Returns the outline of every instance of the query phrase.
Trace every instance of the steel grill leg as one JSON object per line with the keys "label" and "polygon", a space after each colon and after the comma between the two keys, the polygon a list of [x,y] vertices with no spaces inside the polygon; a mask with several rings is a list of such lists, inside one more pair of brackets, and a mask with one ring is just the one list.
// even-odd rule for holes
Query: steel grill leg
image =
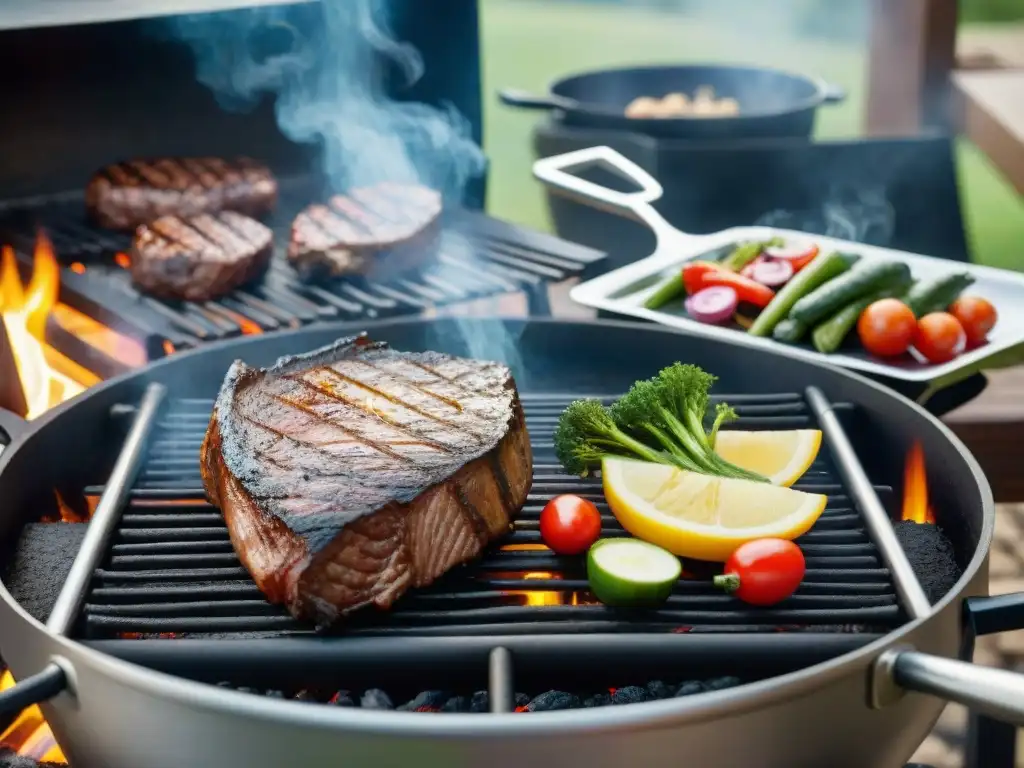
{"label": "steel grill leg", "polygon": [[141,401],[134,421],[88,526],[80,548],[47,621],[47,629],[58,635],[67,635],[75,624],[95,570],[107,551],[107,544],[119,521],[130,491],[145,457],[148,440],[166,392],[165,386],[152,382],[147,388]]}
{"label": "steel grill leg", "polygon": [[817,387],[808,387],[806,391],[807,401],[833,453],[838,471],[856,502],[866,522],[868,529],[892,575],[894,584],[904,607],[911,619],[917,619],[931,614],[931,604],[900,544],[887,513],[865,472],[843,428],[826,397]]}

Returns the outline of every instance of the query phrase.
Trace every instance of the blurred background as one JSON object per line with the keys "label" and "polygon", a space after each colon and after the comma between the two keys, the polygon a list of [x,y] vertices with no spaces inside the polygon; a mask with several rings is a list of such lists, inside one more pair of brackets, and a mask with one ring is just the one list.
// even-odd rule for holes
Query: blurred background
{"label": "blurred background", "polygon": [[[868,92],[872,3],[866,0],[562,0],[481,0],[485,109],[485,146],[491,162],[487,208],[496,216],[543,229],[552,228],[542,189],[530,176],[531,132],[541,118],[539,113],[505,107],[493,96],[500,87],[516,87],[543,94],[553,80],[579,71],[643,64],[686,63],[748,63],[815,75],[848,90],[845,102],[819,110],[815,132],[816,140],[858,138],[865,134]],[[955,138],[955,161],[964,226],[972,259],[981,264],[1024,270],[1024,199],[968,139]],[[958,25],[958,52],[976,47],[993,35],[1018,35],[1024,56],[1024,0],[961,0]]]}

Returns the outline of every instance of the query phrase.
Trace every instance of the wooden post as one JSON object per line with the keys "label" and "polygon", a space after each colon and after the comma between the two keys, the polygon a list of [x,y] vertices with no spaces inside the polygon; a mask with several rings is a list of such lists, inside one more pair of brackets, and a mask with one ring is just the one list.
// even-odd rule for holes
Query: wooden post
{"label": "wooden post", "polygon": [[871,0],[871,24],[866,131],[869,135],[914,135],[926,130],[950,131],[950,75],[955,63],[958,0]]}
{"label": "wooden post", "polygon": [[13,353],[2,315],[0,315],[0,407],[12,412],[23,418],[27,415],[27,404],[15,361]]}

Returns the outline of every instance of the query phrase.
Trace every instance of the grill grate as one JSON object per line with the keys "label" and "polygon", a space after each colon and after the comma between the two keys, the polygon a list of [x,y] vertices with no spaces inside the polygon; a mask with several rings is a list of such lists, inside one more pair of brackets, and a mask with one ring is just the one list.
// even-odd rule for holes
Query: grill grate
{"label": "grill grate", "polygon": [[130,249],[130,235],[94,227],[87,221],[81,192],[0,202],[0,237],[28,262],[38,227],[46,230],[62,263],[61,301],[125,334],[144,341],[151,357],[165,355],[165,340],[178,349],[248,333],[302,326],[325,320],[349,320],[418,313],[427,308],[525,290],[538,311],[546,307],[546,284],[585,274],[605,257],[603,253],[463,209],[446,212],[443,232],[421,269],[382,282],[350,277],[310,286],[300,281],[283,257],[292,219],[306,205],[321,197],[319,185],[306,177],[280,180],[278,208],[266,221],[275,233],[276,254],[266,278],[213,302],[167,302],[143,294],[132,287],[127,271],[118,263]]}
{"label": "grill grate", "polygon": [[[556,556],[542,546],[537,520],[545,502],[558,493],[578,493],[594,501],[601,510],[605,536],[626,536],[604,503],[599,480],[568,477],[555,459],[551,438],[557,418],[572,396],[523,395],[523,403],[535,457],[534,486],[513,532],[476,563],[458,568],[430,587],[406,594],[389,612],[362,611],[343,624],[345,636],[469,636],[602,633],[773,633],[783,630],[835,633],[887,631],[904,619],[892,579],[853,502],[838,477],[827,445],[796,488],[829,494],[829,504],[817,524],[799,540],[807,559],[806,579],[794,597],[771,609],[752,609],[710,586],[710,565],[686,562],[687,573],[663,608],[636,613],[606,608],[589,595],[582,558]],[[170,401],[154,428],[147,455],[105,559],[96,570],[82,615],[84,636],[96,640],[161,633],[232,636],[309,634],[312,629],[293,620],[283,609],[267,603],[234,554],[220,513],[203,499],[197,453],[212,409],[212,399]],[[739,429],[788,429],[812,427],[815,421],[805,397],[795,393],[723,397],[737,409]],[[875,490],[884,500],[893,489],[876,486]],[[104,489],[98,485],[85,491],[97,495]]]}

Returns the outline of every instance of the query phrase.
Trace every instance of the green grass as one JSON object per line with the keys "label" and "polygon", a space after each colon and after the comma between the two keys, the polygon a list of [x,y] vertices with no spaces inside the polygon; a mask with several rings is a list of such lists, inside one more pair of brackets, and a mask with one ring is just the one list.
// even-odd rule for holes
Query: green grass
{"label": "green grass", "polygon": [[[573,72],[596,68],[651,63],[722,62],[759,64],[815,74],[845,87],[849,94],[845,103],[820,109],[816,135],[826,139],[861,135],[865,96],[866,50],[864,44],[798,39],[767,16],[741,25],[763,31],[756,35],[736,31],[737,25],[619,6],[548,0],[483,0],[481,25],[484,50],[485,147],[492,162],[488,206],[494,215],[541,229],[550,229],[541,189],[529,173],[533,158],[531,130],[541,113],[511,109],[498,104],[495,94],[501,86],[543,91],[552,80]],[[961,140],[958,149],[958,164],[965,223],[975,261],[991,265],[1024,270],[1024,203],[978,151]]]}

